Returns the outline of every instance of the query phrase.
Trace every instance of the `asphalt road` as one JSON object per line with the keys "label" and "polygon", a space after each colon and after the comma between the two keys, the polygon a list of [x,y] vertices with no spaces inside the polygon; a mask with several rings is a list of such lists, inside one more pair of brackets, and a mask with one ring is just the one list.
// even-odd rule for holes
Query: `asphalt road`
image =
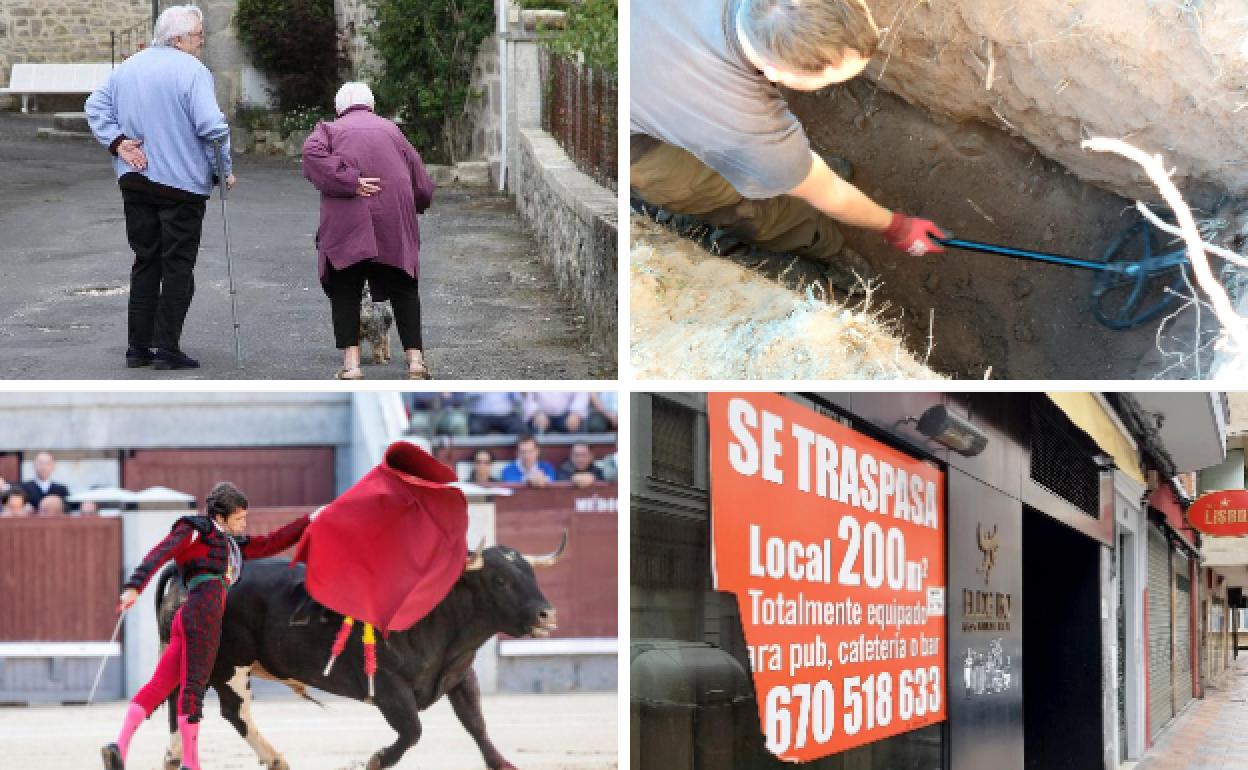
{"label": "asphalt road", "polygon": [[[51,124],[50,116],[26,116],[0,112],[0,379],[284,379],[324,379],[332,376],[341,360],[333,345],[328,301],[318,283],[313,239],[318,217],[318,194],[301,176],[298,159],[244,156],[235,160],[239,182],[229,201],[232,252],[243,340],[244,369],[235,367],[220,202],[215,198],[209,203],[196,273],[197,292],[186,323],[181,347],[202,362],[201,370],[170,372],[124,368],[128,274],[133,257],[126,243],[121,199],[105,151],[92,141],[35,139],[36,128]],[[426,357],[438,379],[579,379],[614,376],[614,371],[586,349],[584,321],[558,295],[552,274],[540,260],[537,245],[522,227],[509,198],[486,190],[440,189],[429,213],[422,218],[422,303]],[[366,379],[401,379],[405,374],[400,353],[386,366],[365,366]],[[392,330],[392,348],[399,353],[397,331]]]}

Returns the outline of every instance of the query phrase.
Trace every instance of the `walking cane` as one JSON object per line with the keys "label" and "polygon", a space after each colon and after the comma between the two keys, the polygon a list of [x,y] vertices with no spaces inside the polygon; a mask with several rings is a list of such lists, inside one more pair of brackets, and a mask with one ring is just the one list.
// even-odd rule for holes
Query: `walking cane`
{"label": "walking cane", "polygon": [[[108,662],[107,654],[102,661],[96,676],[87,701],[87,708],[92,705],[104,670]],[[110,639],[109,645],[110,649],[114,643],[116,643],[125,615],[125,611],[121,611],[117,623]]]}
{"label": "walking cane", "polygon": [[237,366],[241,369],[243,365],[241,347],[240,328],[236,305],[236,291],[232,273],[232,264],[227,205],[227,189],[222,140],[213,140],[217,162],[217,174],[219,182],[224,229],[225,249],[232,320],[236,353]]}

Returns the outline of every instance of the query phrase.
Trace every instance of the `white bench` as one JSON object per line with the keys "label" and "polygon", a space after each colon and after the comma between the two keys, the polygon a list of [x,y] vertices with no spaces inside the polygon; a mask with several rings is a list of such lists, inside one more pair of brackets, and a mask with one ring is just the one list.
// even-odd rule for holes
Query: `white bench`
{"label": "white bench", "polygon": [[13,65],[9,86],[0,90],[0,94],[22,95],[22,113],[28,112],[34,96],[40,94],[89,94],[106,83],[114,66],[108,63],[24,63]]}

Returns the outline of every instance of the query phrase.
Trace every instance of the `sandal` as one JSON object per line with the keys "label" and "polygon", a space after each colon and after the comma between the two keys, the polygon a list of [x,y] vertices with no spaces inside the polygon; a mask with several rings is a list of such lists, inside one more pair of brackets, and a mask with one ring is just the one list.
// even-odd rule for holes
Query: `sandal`
{"label": "sandal", "polygon": [[407,374],[407,379],[412,380],[429,380],[433,379],[431,374],[425,366],[422,365],[418,368],[409,368]]}
{"label": "sandal", "polygon": [[[362,370],[358,366],[349,369],[345,367],[341,367],[334,375],[334,380],[361,380],[364,378]],[[355,371],[354,375],[350,374]]]}
{"label": "sandal", "polygon": [[412,380],[431,380],[432,376],[423,355],[423,351],[416,350],[409,351],[407,379]]}

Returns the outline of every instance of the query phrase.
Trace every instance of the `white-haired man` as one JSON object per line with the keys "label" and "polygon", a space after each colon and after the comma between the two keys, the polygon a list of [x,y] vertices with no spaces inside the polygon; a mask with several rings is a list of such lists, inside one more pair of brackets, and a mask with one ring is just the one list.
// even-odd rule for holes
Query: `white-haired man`
{"label": "white-haired man", "polygon": [[[204,42],[202,13],[197,7],[186,5],[168,7],[157,19],[151,46],[118,65],[105,85],[91,94],[84,106],[94,135],[115,156],[113,161],[123,199],[128,240],[134,252],[128,312],[128,348],[125,356],[127,367],[154,365],[159,369],[197,368],[199,363],[181,351],[180,342],[183,324],[194,293],[194,270],[206,206],[218,173],[229,188],[234,185],[229,152],[229,128],[215,98],[213,76],[198,58]],[[223,142],[224,169],[217,169],[214,142]]]}

